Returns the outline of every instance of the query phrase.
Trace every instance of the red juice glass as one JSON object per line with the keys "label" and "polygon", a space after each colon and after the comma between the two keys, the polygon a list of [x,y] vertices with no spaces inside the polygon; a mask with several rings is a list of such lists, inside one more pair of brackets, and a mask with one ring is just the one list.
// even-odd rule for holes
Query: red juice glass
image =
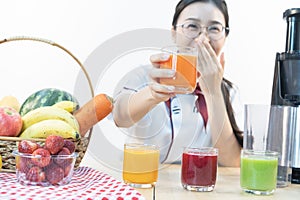
{"label": "red juice glass", "polygon": [[217,169],[217,165],[218,149],[210,147],[203,147],[201,148],[186,148],[183,153],[182,156],[181,177],[181,181],[182,185],[186,190],[203,192],[208,191],[212,191],[214,188],[216,183]]}

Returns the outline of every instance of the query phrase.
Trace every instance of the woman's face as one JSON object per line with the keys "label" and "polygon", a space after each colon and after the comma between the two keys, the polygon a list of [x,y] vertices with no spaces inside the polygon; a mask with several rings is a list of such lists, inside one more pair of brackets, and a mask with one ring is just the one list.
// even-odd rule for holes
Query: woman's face
{"label": "woman's face", "polygon": [[[214,4],[210,3],[201,2],[197,2],[189,5],[181,12],[177,21],[177,25],[183,24],[188,21],[198,24],[202,27],[206,27],[214,24],[219,23],[225,28],[225,19],[222,13]],[[176,43],[180,45],[196,46],[195,39],[191,39],[185,36],[183,32],[183,28],[179,25],[173,33],[174,37]],[[201,40],[205,39],[209,40],[210,44],[218,56],[219,55],[225,42],[225,35],[217,40],[212,40],[207,36],[206,30],[202,29],[201,34],[197,38]]]}

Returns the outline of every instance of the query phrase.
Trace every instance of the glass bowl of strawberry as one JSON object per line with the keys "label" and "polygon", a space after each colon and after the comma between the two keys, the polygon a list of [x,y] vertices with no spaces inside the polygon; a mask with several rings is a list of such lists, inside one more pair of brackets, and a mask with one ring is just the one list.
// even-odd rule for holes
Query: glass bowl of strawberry
{"label": "glass bowl of strawberry", "polygon": [[13,152],[16,160],[16,174],[18,182],[24,185],[43,186],[47,186],[66,185],[71,181],[74,169],[74,165],[77,157],[78,156],[75,152],[75,145],[72,141],[65,139],[60,136],[51,135],[46,138],[44,144],[40,144],[34,141],[27,140],[23,140],[18,143],[18,150]]}

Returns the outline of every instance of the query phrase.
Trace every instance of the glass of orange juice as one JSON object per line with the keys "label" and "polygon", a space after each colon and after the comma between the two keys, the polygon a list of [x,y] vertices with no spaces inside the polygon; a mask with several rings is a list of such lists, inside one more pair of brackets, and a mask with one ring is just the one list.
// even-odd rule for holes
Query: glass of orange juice
{"label": "glass of orange juice", "polygon": [[159,158],[159,149],[156,145],[142,144],[132,143],[128,143],[124,145],[123,174],[123,179],[125,183],[133,187],[138,188],[150,188],[154,186],[157,181],[158,176]]}
{"label": "glass of orange juice", "polygon": [[175,93],[184,94],[191,93],[195,90],[197,77],[197,65],[198,53],[197,48],[193,47],[183,46],[179,46],[173,45],[175,46],[169,46],[162,48],[162,52],[170,54],[170,56],[168,60],[160,63],[161,68],[167,69],[171,69],[176,71],[174,78],[161,78],[160,81],[161,84],[170,85],[175,86]]}

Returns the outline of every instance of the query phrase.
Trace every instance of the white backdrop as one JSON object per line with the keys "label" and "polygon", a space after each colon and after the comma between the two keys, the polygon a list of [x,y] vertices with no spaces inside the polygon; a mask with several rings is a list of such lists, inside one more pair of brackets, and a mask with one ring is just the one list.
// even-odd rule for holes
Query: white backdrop
{"label": "white backdrop", "polygon": [[[0,0],[1,4],[0,19],[0,40],[14,36],[27,36],[43,38],[54,41],[68,49],[83,63],[95,49],[113,37],[137,29],[149,28],[170,30],[173,13],[177,0],[84,0],[47,0],[43,1],[37,0]],[[226,63],[225,70],[225,76],[240,88],[243,103],[270,103],[275,57],[276,52],[281,52],[285,51],[286,23],[282,18],[283,12],[287,9],[300,6],[300,0],[254,0],[248,1],[240,0],[228,0],[231,30],[225,48]],[[71,58],[63,52],[40,43],[28,42],[0,43],[0,97],[7,95],[15,95],[21,102],[34,91],[46,87],[55,87],[73,91],[79,70],[78,64]],[[116,157],[122,156],[122,152],[124,137],[114,125],[112,121],[106,119],[96,126],[89,148],[99,161],[117,169],[122,169],[122,161],[116,163]],[[113,73],[103,78],[95,89],[97,94],[103,91],[111,95],[118,78]],[[137,56],[128,55],[126,59],[115,62],[123,70],[125,65],[131,65],[131,59],[136,62]],[[80,90],[88,89],[86,85],[82,85]],[[99,58],[99,64],[105,56]],[[119,76],[120,71],[115,68]]]}
{"label": "white backdrop", "polygon": [[[45,38],[55,41],[68,49],[83,63],[90,53],[105,41],[118,34],[141,28],[155,28],[170,29],[172,17],[177,0],[117,0],[113,1],[95,0],[74,0],[70,1],[64,0],[39,1],[35,0],[18,1],[14,0],[1,0],[0,25],[0,39],[22,35]],[[275,53],[285,51],[286,23],[282,18],[282,14],[287,8],[300,7],[300,0],[256,0],[246,1],[228,0],[231,31],[225,48],[226,60],[225,76],[240,86],[243,102],[248,103],[269,103],[272,86]],[[18,96],[21,100],[38,87],[45,86],[72,87],[77,67],[75,63],[64,54],[56,50],[51,49],[51,53],[46,46],[36,48],[33,44],[4,44],[0,45],[0,80],[1,87],[0,97],[9,94]],[[59,69],[55,71],[57,65]],[[62,74],[61,78],[56,78]]]}

